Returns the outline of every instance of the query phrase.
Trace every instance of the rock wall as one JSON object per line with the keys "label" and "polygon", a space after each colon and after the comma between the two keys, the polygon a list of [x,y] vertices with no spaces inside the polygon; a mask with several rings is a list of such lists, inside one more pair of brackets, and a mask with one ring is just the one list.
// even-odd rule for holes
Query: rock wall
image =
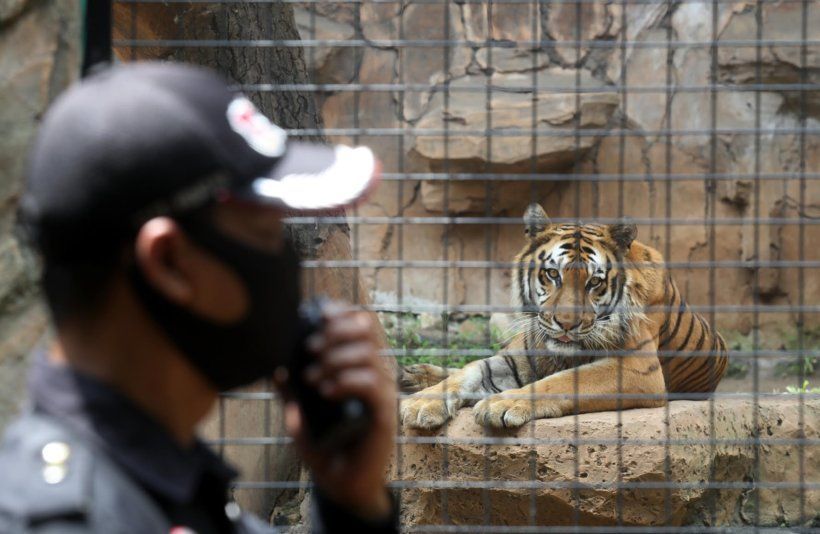
{"label": "rock wall", "polygon": [[2,137],[0,144],[0,433],[22,403],[24,394],[26,356],[45,328],[45,314],[34,285],[36,278],[36,263],[20,246],[13,232],[16,208],[22,184],[26,153],[35,133],[40,117],[51,100],[79,74],[79,2],[75,0],[48,1],[44,0],[0,0],[0,130]]}
{"label": "rock wall", "polygon": [[[334,84],[322,93],[322,110],[328,133],[337,140],[373,145],[391,175],[407,179],[387,181],[357,215],[424,217],[445,215],[501,217],[500,224],[363,225],[355,243],[360,258],[387,260],[509,260],[524,242],[519,218],[528,202],[539,200],[552,217],[632,217],[641,222],[638,236],[677,263],[676,277],[690,303],[736,305],[759,303],[781,307],[760,314],[760,324],[771,332],[797,321],[797,312],[783,312],[783,307],[818,301],[820,281],[813,269],[805,269],[801,286],[794,260],[818,260],[816,218],[820,216],[818,92],[797,89],[820,79],[820,7],[814,0],[807,3],[807,44],[801,56],[800,36],[802,4],[788,1],[764,3],[760,15],[763,47],[753,47],[758,32],[754,2],[719,3],[714,29],[711,4],[702,2],[617,4],[603,1],[541,4],[537,13],[531,3],[409,3],[403,7],[382,3],[306,5],[296,11],[302,39],[364,40],[361,47],[315,46],[307,51],[315,82],[325,84],[364,83],[364,90],[346,90]],[[366,283],[371,289],[452,304],[509,304],[509,278],[505,268],[487,270],[473,267],[432,268],[385,266],[366,270]],[[716,313],[720,327],[748,332],[756,320],[750,313]],[[817,314],[807,313],[802,322],[809,326],[820,324]],[[712,271],[703,264],[711,259],[728,263]],[[714,55],[709,43],[716,36]]]}
{"label": "rock wall", "polygon": [[[814,488],[799,490],[802,483],[812,484],[820,475],[820,450],[817,446],[820,429],[820,401],[805,399],[803,406],[797,394],[761,400],[756,411],[752,400],[715,399],[713,415],[708,402],[676,401],[668,406],[668,427],[665,408],[586,414],[572,416],[540,421],[504,435],[489,435],[474,422],[470,409],[462,409],[437,440],[420,434],[408,435],[394,466],[395,479],[419,486],[402,492],[403,526],[452,524],[459,525],[569,525],[602,526],[618,524],[647,527],[689,525],[718,526],[817,526],[820,522],[820,491]],[[760,436],[759,448],[754,446],[754,436]],[[508,438],[494,443],[489,438]]]}

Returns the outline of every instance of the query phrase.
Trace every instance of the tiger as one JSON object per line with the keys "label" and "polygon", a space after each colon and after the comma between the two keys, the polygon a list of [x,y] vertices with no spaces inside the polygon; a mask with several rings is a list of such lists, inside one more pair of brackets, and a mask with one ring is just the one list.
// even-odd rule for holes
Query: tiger
{"label": "tiger", "polygon": [[728,359],[725,340],[704,318],[690,309],[658,251],[636,240],[637,226],[626,221],[613,224],[553,224],[540,204],[531,204],[524,213],[526,244],[516,257],[511,271],[513,306],[519,310],[510,342],[494,356],[472,362],[457,370],[424,364],[406,367],[403,387],[421,390],[401,400],[400,417],[406,427],[433,430],[446,423],[462,407],[472,404],[476,423],[491,428],[517,428],[534,419],[553,418],[571,414],[666,405],[669,393],[713,393],[726,370]]}

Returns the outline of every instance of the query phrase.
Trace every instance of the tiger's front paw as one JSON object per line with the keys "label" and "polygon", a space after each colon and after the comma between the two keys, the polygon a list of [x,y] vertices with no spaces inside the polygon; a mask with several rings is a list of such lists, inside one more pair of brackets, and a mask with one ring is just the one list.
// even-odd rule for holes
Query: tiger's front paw
{"label": "tiger's front paw", "polygon": [[442,391],[430,392],[422,391],[402,401],[400,411],[402,423],[410,428],[430,430],[438,428],[454,416],[458,409],[457,399],[450,393],[445,400]]}
{"label": "tiger's front paw", "polygon": [[558,406],[547,404],[542,401],[533,402],[529,399],[504,398],[503,394],[489,397],[478,402],[473,409],[476,422],[481,425],[497,429],[508,428],[517,428],[534,419],[541,418],[559,417],[563,414]]}
{"label": "tiger's front paw", "polygon": [[475,419],[477,424],[494,428],[514,428],[522,426],[527,422],[533,419],[530,401],[504,398],[497,395],[494,395],[478,402],[473,409]]}
{"label": "tiger's front paw", "polygon": [[428,364],[414,364],[401,367],[401,374],[399,380],[399,387],[402,392],[411,393],[418,392],[435,385],[439,383],[448,376],[450,370],[442,367]]}

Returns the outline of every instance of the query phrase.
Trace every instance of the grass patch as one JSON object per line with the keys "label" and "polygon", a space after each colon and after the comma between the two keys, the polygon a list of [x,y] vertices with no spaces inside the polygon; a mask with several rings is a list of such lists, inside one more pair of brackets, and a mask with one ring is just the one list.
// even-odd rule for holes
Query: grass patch
{"label": "grass patch", "polygon": [[408,365],[424,363],[455,368],[461,368],[469,362],[485,358],[499,351],[503,345],[502,332],[497,328],[490,325],[488,316],[471,316],[459,321],[446,321],[447,317],[443,317],[439,320],[427,316],[410,314],[398,314],[394,318],[383,318],[391,348],[411,352],[411,354],[396,356],[400,365]]}
{"label": "grass patch", "polygon": [[[816,327],[804,329],[802,336],[802,343],[796,327],[782,329],[775,334],[769,333],[759,335],[756,344],[753,333],[743,334],[736,331],[727,331],[723,332],[730,354],[730,358],[726,376],[732,378],[744,378],[748,373],[751,367],[753,359],[751,355],[755,350],[794,352],[802,351],[813,352],[820,350],[820,327]],[[810,354],[798,355],[784,355],[774,362],[773,375],[779,377],[805,377],[815,376],[820,368],[820,359],[815,355]],[[738,352],[744,355],[732,355]]]}

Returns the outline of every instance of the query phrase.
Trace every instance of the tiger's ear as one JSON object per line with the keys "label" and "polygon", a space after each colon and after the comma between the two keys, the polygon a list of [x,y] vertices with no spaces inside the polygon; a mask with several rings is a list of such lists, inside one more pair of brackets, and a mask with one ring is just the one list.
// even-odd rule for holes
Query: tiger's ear
{"label": "tiger's ear", "polygon": [[625,251],[628,250],[637,235],[637,226],[633,223],[627,221],[622,223],[613,224],[609,226],[609,232],[612,239],[620,249]]}
{"label": "tiger's ear", "polygon": [[528,205],[523,217],[525,225],[524,233],[531,239],[533,239],[539,234],[545,230],[550,223],[548,216],[542,207],[536,203]]}

